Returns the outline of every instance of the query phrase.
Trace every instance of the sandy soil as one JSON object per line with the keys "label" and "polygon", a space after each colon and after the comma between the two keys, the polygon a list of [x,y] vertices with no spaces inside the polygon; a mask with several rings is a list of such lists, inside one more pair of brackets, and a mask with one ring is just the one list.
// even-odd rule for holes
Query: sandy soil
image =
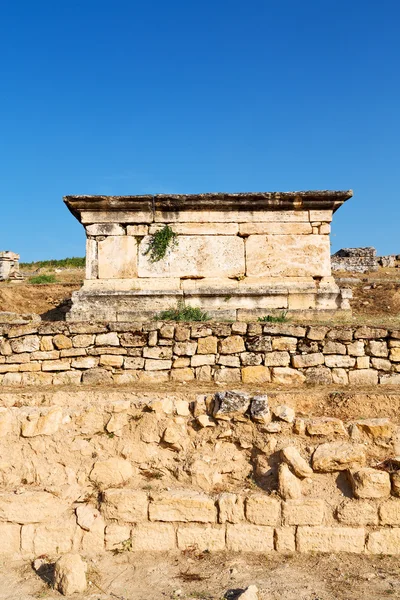
{"label": "sandy soil", "polygon": [[[138,554],[126,552],[118,555],[108,555],[94,561],[88,559],[88,578],[90,582],[86,594],[72,596],[77,600],[166,600],[179,598],[183,600],[211,600],[234,599],[239,591],[252,584],[258,585],[261,600],[378,600],[390,597],[400,599],[400,572],[397,557],[346,555],[290,555],[286,556],[262,555],[199,554],[194,551],[185,553],[165,555]],[[62,597],[44,579],[51,580],[51,568],[44,570],[43,579],[37,575],[28,563],[14,562],[0,565],[0,600],[31,600],[39,598],[54,599]]]}

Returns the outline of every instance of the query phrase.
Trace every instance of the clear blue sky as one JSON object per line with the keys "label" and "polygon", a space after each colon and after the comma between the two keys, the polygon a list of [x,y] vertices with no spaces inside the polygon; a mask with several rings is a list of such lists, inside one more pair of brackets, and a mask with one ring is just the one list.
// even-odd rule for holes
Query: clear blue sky
{"label": "clear blue sky", "polygon": [[0,248],[18,251],[24,261],[85,254],[83,229],[62,204],[63,194],[117,194],[263,191],[354,188],[354,197],[335,214],[331,247],[375,245],[379,254],[400,253],[399,151],[400,137],[400,1],[394,0],[171,0],[1,0],[0,5],[0,203]]}

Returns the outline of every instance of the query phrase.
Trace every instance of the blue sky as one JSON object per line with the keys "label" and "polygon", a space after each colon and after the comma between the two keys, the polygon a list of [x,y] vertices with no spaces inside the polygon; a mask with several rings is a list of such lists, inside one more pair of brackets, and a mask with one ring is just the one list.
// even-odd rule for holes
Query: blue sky
{"label": "blue sky", "polygon": [[262,191],[353,188],[355,196],[334,215],[332,247],[375,245],[379,254],[400,253],[399,150],[400,124],[400,3],[396,0],[205,0],[198,2],[187,0],[67,0],[1,0],[0,5],[0,203],[0,248],[20,252],[23,261],[84,255],[84,230],[63,205],[63,194],[116,194]]}

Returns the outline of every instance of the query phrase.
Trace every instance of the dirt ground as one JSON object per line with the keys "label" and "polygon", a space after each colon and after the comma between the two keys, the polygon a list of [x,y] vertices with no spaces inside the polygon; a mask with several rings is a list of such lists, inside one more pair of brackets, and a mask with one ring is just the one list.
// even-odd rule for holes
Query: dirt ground
{"label": "dirt ground", "polygon": [[[376,272],[366,274],[338,272],[334,275],[340,287],[349,287],[353,289],[352,313],[348,315],[329,318],[323,316],[312,319],[321,323],[334,324],[361,324],[380,325],[391,327],[400,327],[400,268],[381,268]],[[8,311],[22,313],[33,313],[40,314],[44,320],[62,320],[69,307],[72,292],[79,289],[83,281],[84,273],[83,269],[40,269],[40,274],[52,274],[56,276],[57,283],[51,284],[31,284],[27,281],[11,283],[0,283],[0,311]],[[302,316],[288,313],[288,319],[293,322],[302,322]]]}
{"label": "dirt ground", "polygon": [[[400,572],[397,557],[365,556],[344,554],[340,555],[291,555],[199,554],[194,551],[177,554],[139,554],[127,552],[87,561],[89,586],[85,594],[72,596],[77,600],[170,600],[178,598],[185,600],[233,600],[240,591],[253,583],[259,588],[260,600],[378,600],[390,597],[400,599]],[[12,600],[55,599],[61,597],[46,580],[51,580],[51,568],[45,569],[41,578],[28,563],[6,561],[0,565],[0,600]]]}

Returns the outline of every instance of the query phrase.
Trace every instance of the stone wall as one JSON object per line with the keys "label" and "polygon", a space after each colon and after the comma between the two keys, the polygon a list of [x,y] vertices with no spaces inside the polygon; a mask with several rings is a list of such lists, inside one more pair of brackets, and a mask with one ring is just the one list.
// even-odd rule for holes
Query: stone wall
{"label": "stone wall", "polygon": [[[285,405],[279,392],[268,401],[267,396],[229,393],[191,395],[118,393],[111,389],[101,392],[3,393],[1,397],[0,422],[1,481],[0,506],[0,554],[32,558],[44,555],[53,556],[74,550],[88,556],[106,552],[196,550],[247,552],[348,552],[378,554],[400,554],[400,490],[399,463],[387,458],[399,453],[400,436],[398,423],[386,417],[342,419],[315,415],[320,405],[307,398],[308,414],[297,411],[293,398]],[[396,415],[398,396],[385,406]],[[363,411],[371,411],[370,403]]]}
{"label": "stone wall", "polygon": [[331,266],[333,271],[342,271],[359,272],[361,273],[378,270],[378,259],[376,255],[376,249],[372,247],[367,247],[363,248],[344,248],[335,253],[331,258]]}
{"label": "stone wall", "polygon": [[0,386],[100,384],[123,384],[197,381],[201,382],[294,385],[306,384],[365,385],[400,385],[400,331],[366,327],[347,327],[305,326],[289,324],[235,323],[203,323],[181,324],[153,322],[147,323],[113,323],[109,324],[55,322],[0,327]]}

